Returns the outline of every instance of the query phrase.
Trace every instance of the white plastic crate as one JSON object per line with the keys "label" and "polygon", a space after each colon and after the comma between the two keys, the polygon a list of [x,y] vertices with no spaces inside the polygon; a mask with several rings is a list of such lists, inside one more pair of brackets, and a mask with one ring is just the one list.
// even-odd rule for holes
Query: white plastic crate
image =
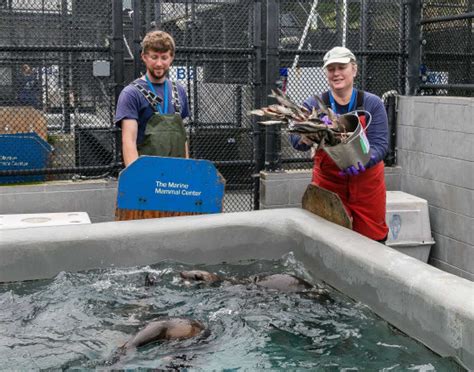
{"label": "white plastic crate", "polygon": [[0,229],[13,229],[37,227],[50,226],[70,225],[87,224],[91,223],[89,216],[86,212],[67,212],[63,213],[47,213],[25,214],[12,214],[0,215]]}
{"label": "white plastic crate", "polygon": [[428,209],[428,204],[426,200],[400,191],[387,191],[387,199],[386,222],[390,229],[386,245],[408,255],[418,259],[424,262],[428,262],[431,246],[435,243],[432,237],[431,232]]}

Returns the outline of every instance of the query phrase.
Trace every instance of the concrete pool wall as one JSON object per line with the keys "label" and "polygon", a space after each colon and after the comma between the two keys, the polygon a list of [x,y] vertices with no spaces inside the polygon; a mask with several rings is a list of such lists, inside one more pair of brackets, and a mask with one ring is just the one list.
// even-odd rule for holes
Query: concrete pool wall
{"label": "concrete pool wall", "polygon": [[213,264],[251,259],[278,259],[291,250],[313,277],[319,278],[358,301],[366,304],[382,318],[443,356],[452,356],[468,369],[474,369],[474,283],[442,271],[346,229],[331,223],[302,209],[289,208],[247,212],[135,221],[108,222],[85,225],[4,230],[0,235],[0,282],[50,278],[62,271],[79,271],[98,268],[136,266],[152,264],[168,259],[197,264]]}

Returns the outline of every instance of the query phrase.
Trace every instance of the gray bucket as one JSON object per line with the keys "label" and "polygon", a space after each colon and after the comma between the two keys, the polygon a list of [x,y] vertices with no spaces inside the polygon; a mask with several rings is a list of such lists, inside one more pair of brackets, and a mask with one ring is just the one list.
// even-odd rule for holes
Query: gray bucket
{"label": "gray bucket", "polygon": [[358,169],[358,161],[363,165],[367,164],[370,159],[370,145],[365,132],[370,123],[371,119],[370,114],[364,111],[364,112],[369,118],[366,128],[364,129],[361,124],[358,116],[354,113],[350,113],[342,115],[347,121],[348,125],[346,126],[346,130],[353,133],[345,143],[341,143],[337,145],[329,147],[325,146],[323,148],[326,152],[341,170],[353,165]]}

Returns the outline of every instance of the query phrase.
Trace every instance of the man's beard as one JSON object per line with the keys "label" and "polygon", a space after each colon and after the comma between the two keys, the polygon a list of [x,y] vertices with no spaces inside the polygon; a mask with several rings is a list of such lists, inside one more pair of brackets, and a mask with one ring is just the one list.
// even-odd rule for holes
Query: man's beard
{"label": "man's beard", "polygon": [[147,70],[149,77],[150,77],[155,80],[160,80],[164,78],[167,74],[169,70],[169,69],[166,70],[160,75],[155,74],[154,70],[152,69],[147,69]]}

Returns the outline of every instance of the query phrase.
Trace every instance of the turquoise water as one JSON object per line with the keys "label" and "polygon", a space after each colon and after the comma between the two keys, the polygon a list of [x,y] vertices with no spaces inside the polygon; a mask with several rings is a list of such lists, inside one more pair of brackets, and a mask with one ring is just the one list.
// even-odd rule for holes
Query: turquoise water
{"label": "turquoise water", "polygon": [[[278,261],[261,261],[193,267],[174,262],[165,262],[149,267],[101,270],[79,273],[61,273],[53,279],[0,285],[0,369],[65,369],[110,368],[151,368],[195,370],[307,370],[341,371],[358,370],[400,371],[459,371],[463,369],[452,360],[440,357],[419,343],[393,328],[363,305],[328,287],[334,302],[322,303],[302,295],[265,290],[249,284],[188,285],[179,279],[179,271],[198,268],[216,272],[226,277],[243,278],[258,274],[291,273],[307,278],[304,268],[289,255]],[[183,316],[197,319],[206,324],[209,334],[205,337],[180,341],[155,343],[117,358],[116,349],[149,321],[164,316]],[[158,285],[148,288],[144,286],[144,275],[149,272],[159,277]]]}

